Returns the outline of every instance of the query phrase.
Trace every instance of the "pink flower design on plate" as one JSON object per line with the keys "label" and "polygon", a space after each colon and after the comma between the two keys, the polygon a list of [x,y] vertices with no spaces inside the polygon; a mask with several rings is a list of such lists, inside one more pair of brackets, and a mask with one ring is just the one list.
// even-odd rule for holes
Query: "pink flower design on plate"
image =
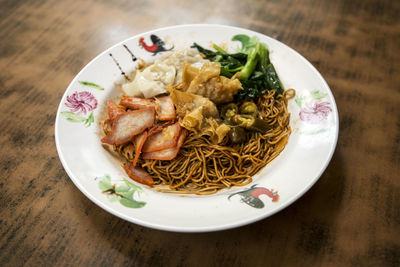
{"label": "pink flower design on plate", "polygon": [[67,96],[67,100],[65,104],[66,106],[70,108],[71,112],[85,114],[95,109],[96,109],[98,103],[96,99],[90,92],[84,91],[82,92],[76,92],[73,94],[69,96]]}
{"label": "pink flower design on plate", "polygon": [[332,112],[332,108],[329,106],[329,102],[315,101],[312,107],[305,107],[300,111],[299,115],[301,120],[305,121],[311,124],[317,124],[326,119],[329,113]]}

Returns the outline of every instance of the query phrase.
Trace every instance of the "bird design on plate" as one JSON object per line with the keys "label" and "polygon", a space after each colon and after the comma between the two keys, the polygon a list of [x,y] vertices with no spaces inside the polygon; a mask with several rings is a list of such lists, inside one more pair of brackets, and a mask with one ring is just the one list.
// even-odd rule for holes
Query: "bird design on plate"
{"label": "bird design on plate", "polygon": [[150,45],[146,43],[143,37],[142,36],[139,40],[139,45],[147,51],[153,53],[153,56],[157,54],[158,53],[172,50],[174,48],[174,44],[173,46],[167,49],[166,47],[165,49],[165,43],[161,38],[156,35],[152,34],[150,37],[152,44]]}
{"label": "bird design on plate", "polygon": [[264,207],[265,206],[263,201],[259,198],[262,195],[266,195],[272,199],[272,202],[276,202],[280,199],[279,198],[278,192],[271,189],[272,190],[262,187],[257,187],[257,183],[248,189],[234,193],[230,195],[229,194],[228,200],[235,195],[239,195],[241,197],[241,201],[247,204],[252,207],[260,209]]}

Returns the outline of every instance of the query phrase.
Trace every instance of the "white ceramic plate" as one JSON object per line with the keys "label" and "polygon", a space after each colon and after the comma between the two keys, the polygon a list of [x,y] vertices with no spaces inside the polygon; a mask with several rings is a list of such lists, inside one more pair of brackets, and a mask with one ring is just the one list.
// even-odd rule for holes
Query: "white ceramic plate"
{"label": "white ceramic plate", "polygon": [[[338,134],[338,113],[334,98],[326,82],[317,70],[303,57],[292,49],[278,41],[259,33],[239,28],[217,25],[184,25],[153,30],[130,38],[104,51],[83,68],[68,87],[59,105],[55,125],[55,139],[60,159],[67,173],[78,188],[92,201],[107,211],[123,219],[140,225],[163,230],[187,232],[198,232],[213,231],[237,227],[257,221],[272,215],[291,204],[306,192],[319,178],[329,163],[336,146]],[[122,83],[124,79],[114,60],[118,62],[121,69],[128,74],[138,66],[129,51],[136,57],[151,62],[165,52],[151,53],[139,44],[140,37],[150,47],[152,43],[151,35],[155,35],[165,43],[161,46],[166,49],[189,47],[194,41],[210,49],[212,43],[228,45],[232,52],[239,46],[238,42],[232,42],[231,38],[237,34],[245,34],[251,37],[256,36],[269,47],[271,59],[285,88],[295,88],[297,97],[289,102],[292,132],[287,146],[279,156],[256,175],[252,184],[244,187],[235,187],[210,196],[184,196],[161,193],[130,180],[120,166],[120,162],[104,149],[100,142],[101,130],[98,121],[103,117],[105,101],[120,94],[115,84]],[[116,192],[126,197],[121,198],[115,194],[107,194],[102,192],[111,188],[114,183]]]}

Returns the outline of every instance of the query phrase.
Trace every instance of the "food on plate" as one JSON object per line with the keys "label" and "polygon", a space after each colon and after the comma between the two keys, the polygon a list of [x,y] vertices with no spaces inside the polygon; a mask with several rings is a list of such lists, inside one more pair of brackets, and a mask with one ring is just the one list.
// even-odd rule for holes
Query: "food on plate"
{"label": "food on plate", "polygon": [[122,145],[127,143],[131,141],[134,137],[153,125],[153,123],[155,116],[155,109],[151,107],[147,108],[130,111],[126,111],[117,115],[112,119],[111,126],[111,130],[101,141],[104,143],[114,145]]}
{"label": "food on plate", "polygon": [[178,85],[179,90],[198,95],[203,96],[207,98],[216,104],[221,104],[233,101],[233,97],[242,87],[242,86],[239,80],[235,78],[230,79],[226,77],[220,75],[221,64],[217,62],[210,62],[204,63],[200,70],[190,65],[190,70],[184,68],[189,65],[187,62],[184,65],[183,73],[190,71],[190,75],[185,75],[185,82],[180,86]]}
{"label": "food on plate", "polygon": [[137,182],[154,187],[163,192],[210,194],[232,186],[241,186],[252,182],[252,177],[262,168],[279,155],[287,143],[291,130],[289,124],[290,115],[287,109],[288,100],[296,94],[293,89],[284,90],[283,86],[273,65],[270,61],[268,48],[255,37],[251,38],[245,35],[235,35],[232,40],[242,43],[240,50],[235,53],[229,53],[217,45],[213,45],[215,50],[206,49],[195,42],[190,48],[181,51],[171,52],[142,68],[137,70],[132,81],[122,86],[123,94],[118,102],[107,101],[108,118],[103,121],[104,136],[101,141],[107,145],[112,145],[124,160],[123,167],[128,176]]}
{"label": "food on plate", "polygon": [[178,53],[170,53],[162,59],[158,59],[153,63],[141,70],[136,71],[133,81],[123,85],[123,91],[125,95],[149,98],[165,93],[167,93],[165,86],[170,84],[174,84],[182,79],[183,65],[185,61],[195,67],[197,66],[201,67],[203,63],[208,61],[202,58],[200,54],[193,50],[185,50]]}

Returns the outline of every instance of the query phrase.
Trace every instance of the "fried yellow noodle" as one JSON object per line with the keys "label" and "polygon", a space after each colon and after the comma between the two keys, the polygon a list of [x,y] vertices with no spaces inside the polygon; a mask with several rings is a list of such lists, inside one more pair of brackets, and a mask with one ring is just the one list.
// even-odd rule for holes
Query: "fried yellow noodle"
{"label": "fried yellow noodle", "polygon": [[[159,191],[180,193],[213,194],[219,190],[233,186],[242,186],[251,183],[253,175],[279,155],[286,145],[291,131],[289,124],[290,115],[287,109],[288,100],[294,97],[295,93],[294,89],[288,89],[281,95],[274,97],[275,91],[271,91],[258,99],[259,117],[268,122],[270,126],[269,130],[264,134],[256,132],[248,132],[248,141],[237,145],[228,145],[228,138],[218,145],[211,142],[207,136],[198,137],[192,131],[187,137],[176,158],[170,161],[141,159],[139,163],[153,178]],[[127,160],[132,161],[134,154],[133,145],[115,146],[117,152]]]}

